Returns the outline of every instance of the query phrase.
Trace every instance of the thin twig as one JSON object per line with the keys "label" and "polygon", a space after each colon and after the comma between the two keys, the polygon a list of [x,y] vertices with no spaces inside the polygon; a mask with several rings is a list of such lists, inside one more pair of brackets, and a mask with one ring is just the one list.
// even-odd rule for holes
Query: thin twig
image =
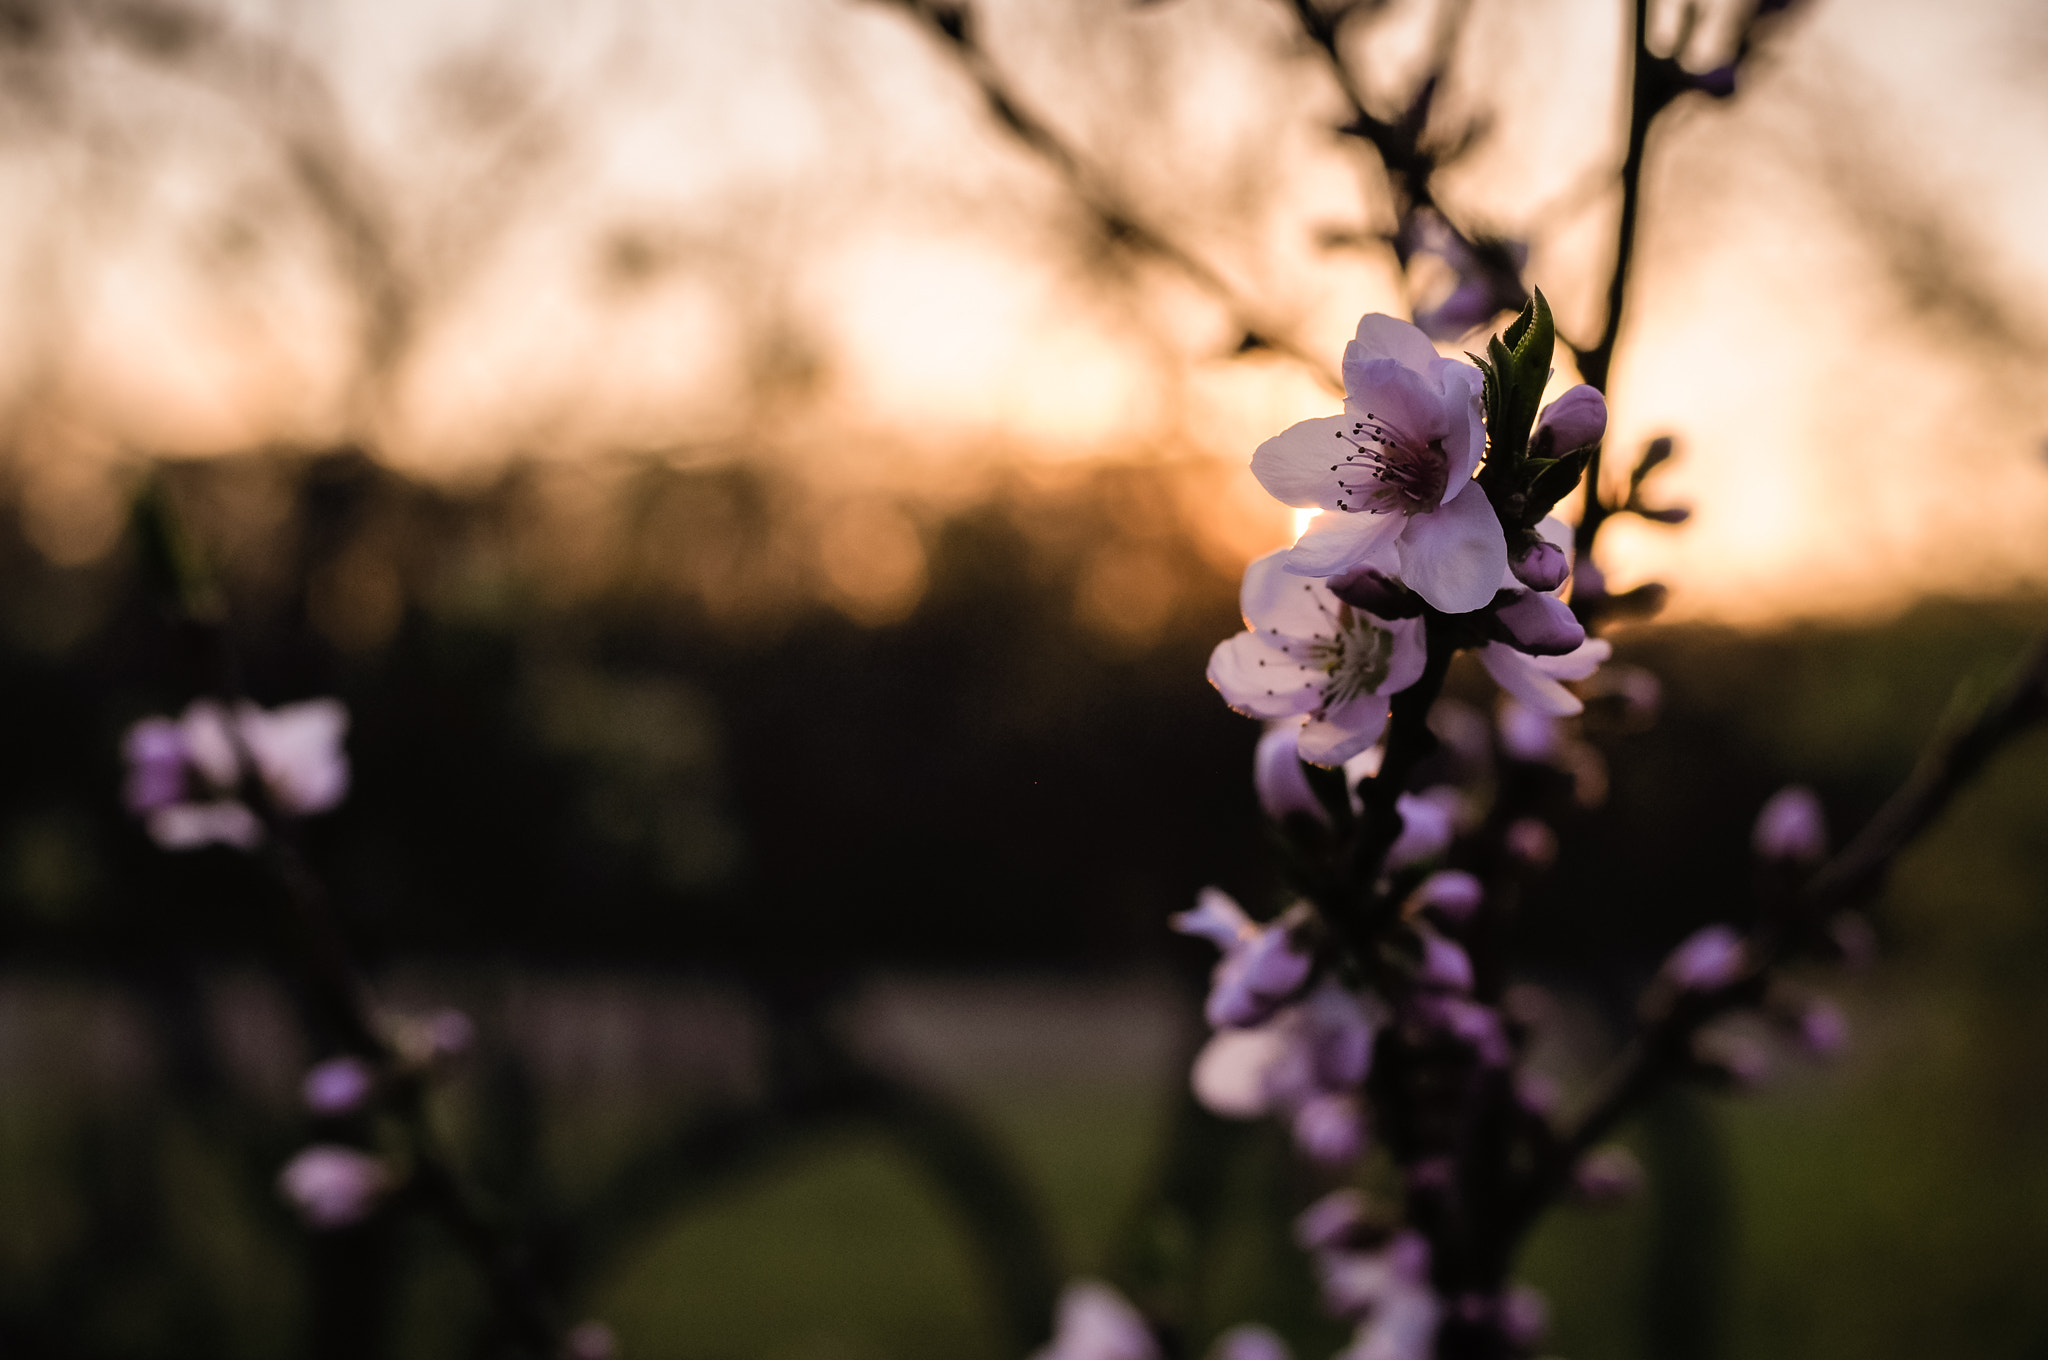
{"label": "thin twig", "polygon": [[1700,1025],[1758,993],[1769,971],[1803,930],[1875,895],[1897,857],[1929,827],[1999,750],[2048,717],[2048,632],[2034,641],[2001,691],[1966,725],[1933,740],[1910,776],[1845,848],[1817,871],[1794,900],[1784,920],[1766,921],[1746,941],[1746,974],[1710,996],[1686,995],[1640,1032],[1596,1088],[1596,1094],[1577,1124],[1565,1135],[1515,1227],[1524,1229],[1568,1177],[1574,1164],[1679,1065]]}
{"label": "thin twig", "polygon": [[980,92],[992,116],[1021,143],[1057,172],[1075,199],[1092,215],[1106,239],[1168,264],[1224,308],[1245,349],[1265,348],[1291,359],[1333,392],[1343,392],[1342,378],[1311,350],[1286,335],[1279,320],[1263,313],[1212,266],[1120,200],[1097,171],[1046,122],[1019,99],[973,31],[968,9],[919,0],[895,0],[938,36]]}

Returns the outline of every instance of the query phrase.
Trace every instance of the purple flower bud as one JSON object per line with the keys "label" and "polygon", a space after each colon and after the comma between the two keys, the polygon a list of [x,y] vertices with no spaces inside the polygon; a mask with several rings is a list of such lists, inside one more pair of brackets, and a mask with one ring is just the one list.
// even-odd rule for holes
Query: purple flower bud
{"label": "purple flower bud", "polygon": [[1560,1098],[1557,1083],[1546,1074],[1526,1069],[1516,1074],[1514,1084],[1515,1100],[1526,1112],[1545,1118],[1556,1110]]}
{"label": "purple flower bud", "polygon": [[1746,967],[1747,956],[1743,939],[1731,926],[1717,924],[1700,929],[1678,946],[1663,964],[1663,974],[1682,989],[1701,992],[1717,991],[1737,979]]}
{"label": "purple flower bud", "polygon": [[1422,986],[1463,993],[1470,992],[1474,984],[1473,966],[1465,950],[1457,944],[1430,932],[1423,939],[1424,954],[1416,975],[1416,982]]}
{"label": "purple flower bud", "polygon": [[1558,842],[1555,832],[1542,820],[1532,817],[1517,818],[1503,833],[1503,845],[1510,858],[1530,870],[1539,871],[1547,869],[1554,863],[1558,852]]}
{"label": "purple flower bud", "polygon": [[1585,630],[1569,606],[1553,595],[1533,590],[1518,595],[1494,610],[1494,618],[1504,632],[1506,641],[1518,651],[1537,656],[1561,656],[1577,650],[1586,640]]}
{"label": "purple flower bud", "polygon": [[347,1226],[366,1218],[392,1184],[392,1176],[382,1160],[357,1149],[333,1144],[318,1144],[301,1151],[281,1171],[278,1182],[280,1193],[312,1229],[325,1230]]}
{"label": "purple flower bud", "polygon": [[1254,757],[1254,785],[1262,809],[1272,821],[1282,822],[1292,815],[1305,815],[1327,822],[1328,814],[1310,784],[1298,755],[1298,743],[1301,727],[1300,722],[1288,722],[1268,728],[1257,744]]}
{"label": "purple flower bud", "polygon": [[1746,1033],[1729,1029],[1711,1029],[1696,1035],[1692,1044],[1694,1058],[1703,1066],[1715,1070],[1738,1087],[1751,1088],[1760,1084],[1770,1075],[1771,1055],[1756,1038]]}
{"label": "purple flower bud", "polygon": [[1556,544],[1539,538],[1522,556],[1510,563],[1511,570],[1516,579],[1533,591],[1552,592],[1560,588],[1570,573],[1570,558],[1566,551]]}
{"label": "purple flower bud", "polygon": [[360,1057],[344,1055],[321,1062],[307,1072],[301,1087],[302,1098],[308,1110],[318,1116],[329,1117],[347,1114],[361,1108],[374,1088],[376,1079],[375,1069]]}
{"label": "purple flower bud", "polygon": [[1846,1018],[1839,1007],[1831,999],[1815,998],[1803,1010],[1798,1018],[1797,1031],[1801,1045],[1810,1053],[1818,1057],[1831,1058],[1840,1054],[1849,1043],[1849,1030]]}
{"label": "purple flower bud", "polygon": [[574,1326],[563,1339],[562,1354],[565,1360],[614,1360],[618,1351],[616,1338],[611,1328],[601,1321],[589,1320]]}
{"label": "purple flower bud", "polygon": [[1627,1148],[1611,1144],[1593,1149],[1584,1155],[1573,1170],[1572,1185],[1578,1199],[1593,1204],[1613,1204],[1632,1198],[1641,1191],[1646,1179],[1642,1164]]}
{"label": "purple flower bud", "polygon": [[1532,450],[1539,456],[1560,456],[1597,443],[1603,438],[1607,424],[1607,408],[1601,393],[1589,384],[1579,384],[1564,393],[1543,410],[1537,421],[1532,438]]}
{"label": "purple flower bud", "polygon": [[430,1060],[446,1062],[461,1058],[471,1050],[475,1041],[475,1024],[461,1009],[443,1008],[430,1015],[423,1024]]}
{"label": "purple flower bud", "polygon": [[123,742],[123,753],[129,768],[123,798],[130,812],[139,816],[175,802],[183,796],[185,785],[186,745],[180,725],[166,718],[156,717],[139,721],[130,728]]}
{"label": "purple flower bud", "polygon": [[1343,1188],[1323,1196],[1297,1217],[1294,1226],[1294,1240],[1303,1251],[1320,1251],[1333,1249],[1349,1243],[1368,1222],[1368,1202],[1363,1192],[1353,1188]]}
{"label": "purple flower bud", "polygon": [[1342,1166],[1354,1161],[1363,1153],[1366,1142],[1365,1118],[1357,1097],[1348,1093],[1320,1092],[1301,1102],[1294,1111],[1293,1132],[1296,1145],[1304,1155],[1317,1164],[1328,1167]]}
{"label": "purple flower bud", "polygon": [[1793,784],[1773,795],[1760,810],[1753,833],[1752,844],[1756,854],[1768,862],[1804,865],[1816,864],[1826,856],[1828,839],[1824,812],[1818,798],[1810,788]]}
{"label": "purple flower bud", "polygon": [[1396,799],[1396,809],[1402,819],[1402,830],[1387,854],[1386,867],[1396,869],[1438,857],[1447,849],[1454,837],[1456,816],[1463,800],[1456,790],[1438,786],[1419,795],[1403,794]]}
{"label": "purple flower bud", "polygon": [[1084,1280],[1071,1283],[1063,1290],[1058,1303],[1054,1336],[1048,1346],[1036,1353],[1032,1360],[1159,1360],[1159,1345],[1144,1317],[1114,1289],[1097,1281]]}
{"label": "purple flower bud", "polygon": [[1549,1330],[1549,1308],[1542,1293],[1527,1285],[1518,1285],[1509,1289],[1500,1301],[1499,1324],[1502,1335],[1512,1346],[1525,1353],[1532,1352],[1541,1344]]}
{"label": "purple flower bud", "polygon": [[1424,608],[1423,599],[1390,576],[1370,566],[1361,566],[1327,579],[1326,585],[1338,599],[1383,620],[1394,620],[1418,617]]}
{"label": "purple flower bud", "polygon": [[1501,747],[1511,758],[1530,763],[1547,763],[1557,753],[1559,737],[1559,722],[1555,717],[1537,711],[1510,699],[1503,703],[1497,721]]}
{"label": "purple flower bud", "polygon": [[1209,1360],[1290,1360],[1290,1352],[1282,1339],[1268,1328],[1255,1324],[1244,1324],[1231,1329],[1220,1336],[1209,1353]]}
{"label": "purple flower bud", "polygon": [[1450,924],[1459,924],[1469,919],[1483,903],[1484,893],[1483,884],[1472,874],[1458,870],[1442,870],[1429,876],[1417,889],[1411,900],[1411,910],[1429,911]]}

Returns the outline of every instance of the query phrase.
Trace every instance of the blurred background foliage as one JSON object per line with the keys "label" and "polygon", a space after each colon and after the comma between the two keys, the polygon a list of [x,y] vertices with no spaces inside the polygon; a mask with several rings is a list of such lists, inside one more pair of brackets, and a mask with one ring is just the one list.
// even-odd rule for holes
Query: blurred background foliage
{"label": "blurred background foliage", "polygon": [[[1040,1205],[1062,1271],[1116,1271],[1203,1338],[1249,1315],[1329,1349],[1284,1222],[1312,1188],[1273,1135],[1196,1116],[1180,1093],[1205,959],[1161,925],[1205,881],[1276,902],[1245,770],[1254,734],[1200,680],[1206,650],[1233,626],[1234,575],[1156,508],[1199,500],[1201,469],[1127,466],[1009,487],[949,514],[867,507],[915,547],[918,591],[885,622],[817,566],[813,525],[832,515],[761,473],[635,465],[580,471],[582,495],[560,495],[529,467],[464,492],[418,483],[350,454],[164,465],[156,483],[217,567],[252,694],[265,703],[333,691],[351,705],[355,791],[342,811],[308,825],[308,848],[394,1008],[458,1000],[487,1036],[439,1112],[480,1181],[545,1224],[594,1208],[625,1226],[558,1246],[580,1308],[613,1321],[628,1356],[996,1356],[1011,1344],[952,1199],[886,1118],[825,1119],[646,1177],[645,1157],[707,1113],[757,1104],[806,1027],[970,1111]],[[95,565],[55,567],[26,545],[4,520],[4,791],[0,1008],[0,1334],[19,1354],[253,1356],[290,1352],[321,1307],[305,1290],[308,1243],[268,1187],[303,1132],[292,1093],[304,1057],[285,995],[262,980],[264,897],[239,857],[158,855],[118,807],[117,739],[127,720],[182,703],[187,642],[142,588],[130,539]],[[1525,1272],[1553,1296],[1557,1354],[2026,1355],[2048,1341],[2048,1301],[2031,1266],[2048,1246],[2047,1090],[2037,1078],[2047,1027],[2043,742],[2013,749],[1904,864],[1878,916],[1884,959],[1844,989],[1858,1042],[1836,1067],[1787,1066],[1758,1093],[1697,1099],[1634,1130],[1658,1190],[1625,1212],[1567,1211],[1536,1240]],[[1653,727],[1591,714],[1613,794],[1566,829],[1566,855],[1523,918],[1525,952],[1553,999],[1543,1062],[1570,1088],[1608,1048],[1641,977],[1681,934],[1747,900],[1751,810],[1787,779],[1812,781],[1844,829],[1872,811],[1946,713],[1994,681],[2041,611],[2029,600],[1926,603],[1883,623],[1738,632],[1698,624],[1622,633],[1621,657],[1662,677],[1663,714]],[[407,1285],[391,1300],[394,1355],[458,1354],[480,1319],[480,1288],[429,1227],[374,1228]],[[1673,1249],[1724,1325],[1652,1352]],[[1090,603],[1103,573],[1162,583],[1141,628]],[[1455,696],[1490,703],[1476,674]]]}

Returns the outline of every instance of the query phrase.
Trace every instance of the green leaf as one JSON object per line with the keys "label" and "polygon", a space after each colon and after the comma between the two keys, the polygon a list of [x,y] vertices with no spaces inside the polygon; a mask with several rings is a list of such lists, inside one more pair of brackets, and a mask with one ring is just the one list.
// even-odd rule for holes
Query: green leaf
{"label": "green leaf", "polygon": [[1589,447],[1553,460],[1532,460],[1530,467],[1543,464],[1531,480],[1524,507],[1524,526],[1534,525],[1577,486],[1593,451]]}

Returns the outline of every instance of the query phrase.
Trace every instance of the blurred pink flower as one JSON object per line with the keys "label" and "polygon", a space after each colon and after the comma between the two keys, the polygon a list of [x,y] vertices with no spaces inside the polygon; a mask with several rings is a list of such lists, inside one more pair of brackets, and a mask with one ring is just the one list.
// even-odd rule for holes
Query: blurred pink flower
{"label": "blurred pink flower", "polygon": [[203,699],[192,702],[178,720],[152,717],[132,725],[122,745],[129,768],[123,796],[130,810],[143,818],[147,832],[164,849],[185,850],[218,843],[248,849],[262,842],[263,827],[255,812],[240,801],[246,757],[276,810],[287,816],[310,815],[332,809],[347,794],[350,768],[341,744],[349,721],[345,707],[334,699],[317,699],[266,711],[245,702],[231,710],[216,701]]}
{"label": "blurred pink flower", "polygon": [[1646,1180],[1644,1169],[1634,1154],[1620,1145],[1610,1144],[1592,1149],[1580,1158],[1572,1173],[1572,1187],[1577,1198],[1592,1204],[1612,1204],[1631,1198],[1640,1192]]}
{"label": "blurred pink flower", "polygon": [[1306,918],[1293,912],[1264,927],[1252,921],[1232,897],[1215,887],[1202,889],[1195,909],[1172,917],[1173,929],[1210,940],[1223,952],[1214,971],[1204,1014],[1213,1027],[1243,1027],[1263,1022],[1306,981],[1313,961],[1309,953],[1295,942],[1295,930]]}
{"label": "blurred pink flower", "polygon": [[1740,976],[1746,964],[1746,951],[1741,935],[1730,926],[1717,924],[1702,928],[1682,942],[1665,961],[1662,972],[1672,982],[1686,990],[1712,992],[1726,986]]}
{"label": "blurred pink flower", "polygon": [[1550,656],[1530,655],[1502,642],[1488,642],[1477,652],[1483,665],[1501,688],[1530,709],[1555,717],[1573,716],[1583,711],[1583,704],[1559,682],[1587,679],[1612,653],[1612,645],[1604,639],[1590,638],[1569,654]]}
{"label": "blurred pink flower", "polygon": [[301,1085],[302,1099],[308,1110],[318,1116],[336,1116],[350,1113],[362,1107],[375,1087],[376,1071],[367,1061],[352,1055],[342,1055],[319,1063],[308,1071]]}
{"label": "blurred pink flower", "polygon": [[1209,1360],[1291,1360],[1291,1353],[1282,1339],[1270,1329],[1256,1324],[1242,1324],[1227,1331],[1219,1337],[1209,1353]]}
{"label": "blurred pink flower", "polygon": [[1283,719],[1270,725],[1256,745],[1254,757],[1254,786],[1262,810],[1272,821],[1281,822],[1294,815],[1305,815],[1327,822],[1329,815],[1314,791],[1303,770],[1298,748],[1302,725],[1299,721]]}
{"label": "blurred pink flower", "polygon": [[1369,565],[1380,568],[1444,612],[1465,613],[1488,604],[1507,561],[1505,535],[1488,499],[1471,482],[1485,449],[1480,372],[1469,364],[1439,356],[1423,331],[1388,316],[1374,313],[1363,318],[1344,356],[1345,414],[1302,421],[1258,447],[1252,461],[1252,472],[1269,492],[1287,505],[1325,509],[1284,559],[1288,572],[1327,578]]}
{"label": "blurred pink flower", "polygon": [[1161,1360],[1158,1342],[1141,1314],[1115,1290],[1094,1280],[1072,1282],[1063,1290],[1058,1305],[1054,1337],[1048,1345],[1035,1353],[1031,1360]]}
{"label": "blurred pink flower", "polygon": [[1828,842],[1825,814],[1817,795],[1805,786],[1791,785],[1774,794],[1763,806],[1756,821],[1752,838],[1753,849],[1760,858],[1768,861],[1808,865],[1817,863],[1827,856]]}
{"label": "blurred pink flower", "polygon": [[366,1218],[393,1183],[390,1171],[379,1158],[354,1148],[331,1144],[316,1144],[301,1151],[281,1171],[278,1182],[280,1193],[311,1227],[322,1230],[347,1226]]}

